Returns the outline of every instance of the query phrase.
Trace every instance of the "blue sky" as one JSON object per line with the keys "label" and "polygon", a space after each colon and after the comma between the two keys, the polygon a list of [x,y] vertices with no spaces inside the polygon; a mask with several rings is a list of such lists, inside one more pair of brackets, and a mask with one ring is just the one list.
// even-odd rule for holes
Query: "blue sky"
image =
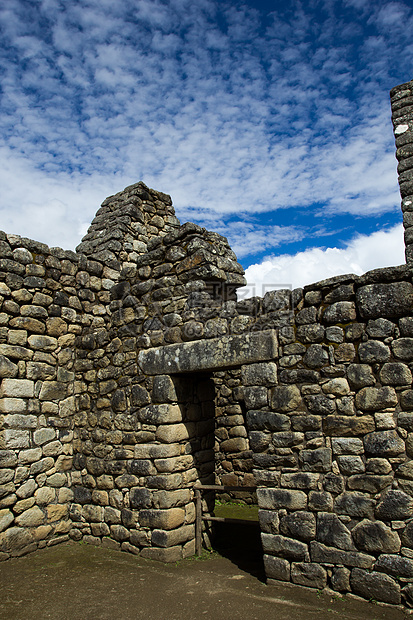
{"label": "blue sky", "polygon": [[363,272],[374,267],[404,263],[400,204],[388,90],[413,77],[413,10],[410,3],[379,0],[219,0],[3,0],[0,9],[0,184],[0,229],[71,249],[77,245],[103,199],[137,180],[171,195],[180,221],[193,221],[227,236],[248,276],[258,295],[262,284],[300,286],[338,273]]}

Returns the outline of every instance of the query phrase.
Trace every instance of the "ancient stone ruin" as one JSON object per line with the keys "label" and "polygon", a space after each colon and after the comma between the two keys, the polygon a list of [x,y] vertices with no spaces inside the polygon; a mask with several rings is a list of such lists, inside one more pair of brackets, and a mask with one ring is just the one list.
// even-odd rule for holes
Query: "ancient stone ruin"
{"label": "ancient stone ruin", "polygon": [[104,201],[76,253],[0,232],[0,385],[0,560],[4,560],[70,539],[123,550],[154,560],[175,561],[195,554],[195,520],[194,487],[197,483],[256,486],[267,578],[318,588],[328,588],[394,604],[413,605],[413,151],[413,81],[395,88],[391,95],[406,238],[406,265],[337,277],[301,289],[270,291],[265,296],[237,301],[236,289],[244,284],[243,271],[225,238],[192,223],[180,225],[168,196],[138,183]]}

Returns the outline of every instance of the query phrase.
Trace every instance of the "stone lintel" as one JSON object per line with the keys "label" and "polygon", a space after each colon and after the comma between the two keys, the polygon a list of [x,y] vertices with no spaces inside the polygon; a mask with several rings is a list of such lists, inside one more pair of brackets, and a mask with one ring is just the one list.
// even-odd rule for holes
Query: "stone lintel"
{"label": "stone lintel", "polygon": [[278,355],[278,346],[276,332],[272,330],[265,331],[201,340],[163,346],[141,351],[138,360],[143,372],[150,375],[167,374],[216,370],[258,362],[276,359]]}

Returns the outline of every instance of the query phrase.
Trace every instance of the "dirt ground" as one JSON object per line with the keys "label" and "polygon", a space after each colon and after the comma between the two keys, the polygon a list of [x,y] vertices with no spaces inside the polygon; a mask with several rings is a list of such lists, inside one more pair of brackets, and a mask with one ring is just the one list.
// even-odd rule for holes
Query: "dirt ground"
{"label": "dirt ground", "polygon": [[287,584],[265,585],[258,565],[242,567],[242,562],[218,554],[205,552],[203,558],[192,558],[170,565],[144,560],[129,554],[79,543],[66,543],[38,551],[27,556],[0,563],[0,618],[6,620],[114,620],[179,620],[204,618],[219,620],[407,620],[402,610],[348,598],[341,599],[298,586]]}

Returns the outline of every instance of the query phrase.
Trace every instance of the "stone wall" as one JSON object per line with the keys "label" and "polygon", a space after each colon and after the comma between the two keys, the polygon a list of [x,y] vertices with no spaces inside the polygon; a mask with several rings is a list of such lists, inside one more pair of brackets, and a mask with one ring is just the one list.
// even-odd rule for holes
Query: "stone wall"
{"label": "stone wall", "polygon": [[[272,291],[263,297],[237,301],[236,289],[244,284],[243,271],[225,238],[190,223],[179,225],[169,196],[138,183],[105,200],[75,254],[3,232],[0,236],[0,560],[71,538],[122,550],[153,559],[172,561],[194,554],[194,487],[197,483],[256,484],[267,578],[355,594],[395,604],[413,605],[413,292],[410,247],[409,148],[411,82],[391,91],[406,234],[407,265],[334,278],[301,289]],[[206,508],[214,499],[205,497]]]}
{"label": "stone wall", "polygon": [[271,388],[255,387],[246,393],[247,423],[254,462],[267,577],[318,588],[328,587],[342,592],[351,591],[361,596],[391,603],[400,603],[403,595],[411,604],[413,568],[413,491],[412,482],[413,398],[412,381],[413,359],[413,269],[404,266],[370,272],[361,277],[343,276],[306,287],[296,309],[293,324],[279,331],[278,384]]}
{"label": "stone wall", "polygon": [[400,190],[402,198],[402,202],[403,222],[405,229],[406,263],[413,263],[413,80],[392,89],[390,94],[392,111],[392,117],[396,146],[396,155],[398,162],[398,169]]}

